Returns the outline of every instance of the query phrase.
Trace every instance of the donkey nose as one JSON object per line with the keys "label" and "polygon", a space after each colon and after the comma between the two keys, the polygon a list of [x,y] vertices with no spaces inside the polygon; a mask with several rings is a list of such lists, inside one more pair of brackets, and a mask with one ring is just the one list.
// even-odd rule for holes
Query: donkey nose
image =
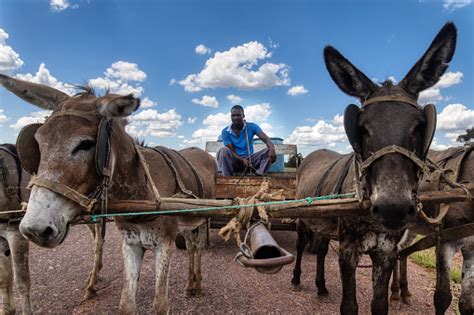
{"label": "donkey nose", "polygon": [[52,224],[44,226],[40,226],[36,225],[29,226],[21,222],[19,227],[20,231],[27,239],[32,241],[37,244],[44,247],[48,247],[48,244],[58,236],[58,231],[56,227]]}
{"label": "donkey nose", "polygon": [[400,229],[405,227],[406,223],[415,219],[416,215],[416,211],[415,204],[411,200],[403,198],[378,198],[373,204],[371,208],[371,214],[374,219],[382,223],[386,227],[395,230]]}

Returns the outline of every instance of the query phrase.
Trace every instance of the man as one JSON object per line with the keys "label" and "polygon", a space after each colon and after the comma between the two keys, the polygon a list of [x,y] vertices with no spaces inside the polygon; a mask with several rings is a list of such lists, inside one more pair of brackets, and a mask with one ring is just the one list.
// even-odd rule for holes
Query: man
{"label": "man", "polygon": [[[274,146],[271,140],[261,129],[257,124],[245,121],[244,109],[239,105],[234,105],[231,109],[231,118],[232,124],[224,128],[221,133],[224,147],[219,150],[217,157],[220,169],[223,175],[228,176],[234,175],[234,172],[243,171],[252,171],[259,175],[264,174],[276,159],[276,155]],[[254,153],[253,142],[254,134],[266,144],[267,148]]]}

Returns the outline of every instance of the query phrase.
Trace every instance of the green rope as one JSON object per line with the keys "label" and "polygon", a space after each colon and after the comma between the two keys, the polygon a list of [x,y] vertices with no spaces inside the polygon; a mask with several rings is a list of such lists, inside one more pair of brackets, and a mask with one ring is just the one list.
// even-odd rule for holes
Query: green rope
{"label": "green rope", "polygon": [[314,197],[307,197],[303,199],[294,200],[276,201],[265,202],[256,204],[233,205],[225,206],[219,206],[200,208],[191,209],[169,210],[162,210],[142,212],[114,213],[106,214],[92,214],[91,219],[96,222],[98,218],[110,217],[127,216],[155,215],[166,214],[188,213],[190,212],[217,211],[227,209],[235,209],[239,208],[252,207],[257,205],[262,206],[284,204],[288,204],[301,202],[305,202],[310,206],[314,201],[323,200],[334,199],[348,197],[354,197],[356,193],[349,193],[345,194],[336,194],[324,196]]}

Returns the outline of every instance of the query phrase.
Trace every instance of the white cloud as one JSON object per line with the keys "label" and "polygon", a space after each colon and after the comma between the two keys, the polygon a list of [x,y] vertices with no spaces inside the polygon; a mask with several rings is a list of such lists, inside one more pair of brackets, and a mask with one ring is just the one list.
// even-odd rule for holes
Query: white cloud
{"label": "white cloud", "polygon": [[196,122],[197,118],[198,117],[188,117],[187,122],[189,124],[194,124]]}
{"label": "white cloud", "polygon": [[58,79],[51,75],[50,71],[46,67],[44,63],[41,63],[38,70],[34,75],[30,73],[22,74],[18,74],[15,76],[19,79],[35,83],[46,85],[54,88],[60,90],[65,93],[71,95],[75,94],[75,88],[71,85],[60,82]]}
{"label": "white cloud", "polygon": [[472,0],[443,0],[443,8],[447,10],[452,10],[450,11],[464,7],[472,3]]}
{"label": "white cloud", "polygon": [[420,93],[418,102],[421,104],[433,103],[434,104],[440,101],[448,99],[441,95],[441,89],[447,88],[462,82],[463,73],[459,71],[455,72],[448,72],[441,76],[440,80],[432,87],[425,90]]}
{"label": "white cloud", "polygon": [[129,118],[129,123],[126,127],[127,132],[131,135],[135,137],[155,136],[156,137],[168,137],[176,135],[176,131],[183,123],[181,120],[181,116],[174,108],[162,113],[152,109],[146,109],[134,115]]}
{"label": "white cloud", "polygon": [[139,84],[148,78],[147,77],[146,73],[139,69],[137,64],[123,61],[117,61],[110,66],[104,73],[105,77],[100,77],[90,80],[90,83],[96,88],[105,89],[109,89],[111,93],[115,93],[124,95],[127,94],[132,94],[136,97],[140,97],[144,93],[144,88]]}
{"label": "white cloud", "polygon": [[437,117],[437,130],[442,131],[458,131],[463,132],[467,129],[471,128],[474,124],[474,110],[469,109],[465,106],[461,104],[448,104]]}
{"label": "white cloud", "polygon": [[72,4],[67,0],[51,0],[49,3],[50,6],[54,13],[55,12],[59,12],[63,11],[67,9],[75,9],[79,8],[79,5],[77,4]]}
{"label": "white cloud", "polygon": [[211,53],[211,49],[202,44],[199,45],[195,47],[195,52],[198,54],[202,55],[206,54],[210,54]]}
{"label": "white cloud", "polygon": [[288,143],[319,148],[330,147],[334,148],[338,144],[347,142],[343,124],[343,116],[338,114],[331,121],[319,120],[312,126],[297,126],[289,136],[288,139]]}
{"label": "white cloud", "polygon": [[290,85],[290,79],[288,75],[288,67],[284,64],[265,63],[255,70],[258,62],[271,57],[271,54],[260,42],[252,41],[239,46],[230,48],[228,51],[220,52],[216,52],[213,57],[207,60],[203,69],[200,73],[188,75],[185,79],[178,82],[189,92],[196,92],[208,88],[226,88],[233,87],[241,89],[263,89],[275,86]]}
{"label": "white cloud", "polygon": [[192,103],[200,105],[207,107],[217,108],[219,106],[219,102],[217,101],[216,97],[205,95],[201,98],[203,99],[196,99],[198,98],[192,99]]}
{"label": "white cloud", "polygon": [[141,103],[140,108],[148,108],[153,107],[157,105],[157,102],[151,100],[147,97],[145,97],[145,98],[141,100]]}
{"label": "white cloud", "polygon": [[448,149],[450,147],[449,145],[441,144],[439,143],[437,138],[435,137],[434,137],[432,142],[430,146],[430,149],[440,151]]}
{"label": "white cloud", "polygon": [[26,116],[19,118],[15,124],[10,125],[10,128],[17,129],[17,130],[22,128],[27,125],[35,123],[44,123],[45,119],[53,112],[50,110],[41,110],[43,111],[39,111],[30,113],[30,116]]}
{"label": "white cloud", "polygon": [[178,83],[176,79],[174,78],[172,78],[169,83],[169,85],[174,85]]}
{"label": "white cloud", "polygon": [[4,30],[0,28],[0,72],[11,72],[20,68],[24,63],[21,59],[18,53],[15,52],[12,47],[7,45],[6,40],[10,37]]}
{"label": "white cloud", "polygon": [[238,104],[242,102],[242,98],[238,96],[231,94],[232,95],[228,95],[227,98],[231,103],[232,104]]}
{"label": "white cloud", "polygon": [[297,85],[290,88],[287,93],[289,95],[294,96],[302,94],[304,94],[308,93],[308,90],[303,87],[305,86],[301,85]]}
{"label": "white cloud", "polygon": [[79,7],[77,4],[72,5],[68,0],[50,0],[50,5],[51,9],[55,12],[60,12],[69,8],[75,9]]}
{"label": "white cloud", "polygon": [[0,124],[4,123],[4,122],[8,121],[8,117],[4,114],[4,110],[2,109],[0,109]]}

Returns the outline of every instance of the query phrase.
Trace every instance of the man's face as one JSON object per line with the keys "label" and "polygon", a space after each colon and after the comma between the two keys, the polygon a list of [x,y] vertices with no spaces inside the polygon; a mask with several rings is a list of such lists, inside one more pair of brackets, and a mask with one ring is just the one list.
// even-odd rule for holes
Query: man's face
{"label": "man's face", "polygon": [[242,110],[238,109],[234,109],[232,110],[231,111],[231,115],[232,125],[236,127],[242,127],[244,122],[243,121],[245,116]]}

